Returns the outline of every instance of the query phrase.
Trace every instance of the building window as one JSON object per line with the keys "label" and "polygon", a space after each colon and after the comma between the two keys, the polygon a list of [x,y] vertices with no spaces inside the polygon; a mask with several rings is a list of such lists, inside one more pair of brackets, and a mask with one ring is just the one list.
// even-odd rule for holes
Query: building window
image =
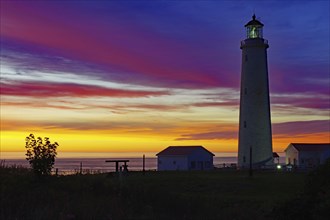
{"label": "building window", "polygon": [[176,161],[173,161],[173,164],[176,164]]}
{"label": "building window", "polygon": [[244,128],[248,127],[247,126],[247,124],[245,120],[244,122],[243,125],[244,123]]}
{"label": "building window", "polygon": [[304,164],[304,159],[301,159],[301,164]]}
{"label": "building window", "polygon": [[247,88],[244,89],[244,94],[247,95]]}
{"label": "building window", "polygon": [[245,164],[246,160],[246,157],[244,155],[243,157],[243,161]]}
{"label": "building window", "polygon": [[245,56],[245,62],[249,61],[248,60],[248,56],[246,54]]}
{"label": "building window", "polygon": [[160,160],[159,159],[158,164],[161,164],[163,162]]}
{"label": "building window", "polygon": [[196,167],[196,163],[197,162],[193,161],[191,163],[191,169],[195,169]]}

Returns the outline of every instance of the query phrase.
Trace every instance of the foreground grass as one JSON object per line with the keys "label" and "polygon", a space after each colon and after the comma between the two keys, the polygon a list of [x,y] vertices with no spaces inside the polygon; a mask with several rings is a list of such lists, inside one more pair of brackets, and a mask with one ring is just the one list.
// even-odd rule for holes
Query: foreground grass
{"label": "foreground grass", "polygon": [[15,169],[10,170],[6,169],[0,169],[0,181],[1,187],[0,198],[0,219],[111,219],[115,220],[128,219],[136,220],[143,219],[185,219],[189,220],[198,219],[273,219],[272,210],[279,204],[283,204],[292,198],[303,189],[306,173],[294,173],[256,172],[251,179],[246,172],[230,171],[195,172],[146,172],[144,176],[141,172],[132,172],[127,176],[120,177],[106,174],[61,176],[57,177],[53,176],[37,180],[28,170],[16,172]]}

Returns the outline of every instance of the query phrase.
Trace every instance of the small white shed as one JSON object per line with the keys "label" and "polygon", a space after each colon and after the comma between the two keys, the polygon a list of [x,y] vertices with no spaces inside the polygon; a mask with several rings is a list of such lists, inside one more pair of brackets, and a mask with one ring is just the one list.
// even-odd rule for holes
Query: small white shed
{"label": "small white shed", "polygon": [[157,161],[157,165],[158,171],[171,170],[209,170],[213,169],[213,158],[214,154],[209,151],[202,146],[170,146],[165,149],[157,154],[155,155],[158,157]]}
{"label": "small white shed", "polygon": [[330,143],[292,143],[288,145],[289,146],[285,149],[286,157],[286,164],[288,164],[304,169],[309,169],[314,168],[324,163],[329,157],[330,159]]}

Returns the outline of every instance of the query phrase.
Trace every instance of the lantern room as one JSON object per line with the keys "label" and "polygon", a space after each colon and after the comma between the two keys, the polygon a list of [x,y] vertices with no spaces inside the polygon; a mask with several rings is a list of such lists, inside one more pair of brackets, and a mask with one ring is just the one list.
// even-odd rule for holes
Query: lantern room
{"label": "lantern room", "polygon": [[247,33],[247,37],[248,39],[259,38],[263,38],[263,26],[264,26],[261,22],[257,20],[255,14],[252,16],[252,20],[250,21],[245,25]]}

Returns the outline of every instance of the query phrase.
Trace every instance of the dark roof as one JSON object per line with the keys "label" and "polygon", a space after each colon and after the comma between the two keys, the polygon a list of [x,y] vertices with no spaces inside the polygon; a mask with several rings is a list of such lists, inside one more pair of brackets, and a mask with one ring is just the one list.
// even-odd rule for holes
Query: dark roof
{"label": "dark roof", "polygon": [[316,151],[321,152],[326,150],[330,150],[330,143],[291,143],[291,145],[299,151]]}
{"label": "dark roof", "polygon": [[273,152],[273,158],[279,158],[279,155],[275,152]]}
{"label": "dark roof", "polygon": [[170,146],[165,149],[157,154],[155,155],[158,156],[160,155],[165,156],[165,155],[172,156],[182,156],[191,154],[194,151],[198,149],[201,149],[205,151],[214,156],[216,156],[215,155],[206,149],[202,146]]}
{"label": "dark roof", "polygon": [[249,26],[253,26],[251,25],[256,26],[265,26],[258,20],[256,20],[256,18],[255,14],[252,16],[252,20],[248,22],[245,26],[245,27]]}
{"label": "dark roof", "polygon": [[104,162],[129,162],[129,160],[120,159],[118,160],[107,160]]}

